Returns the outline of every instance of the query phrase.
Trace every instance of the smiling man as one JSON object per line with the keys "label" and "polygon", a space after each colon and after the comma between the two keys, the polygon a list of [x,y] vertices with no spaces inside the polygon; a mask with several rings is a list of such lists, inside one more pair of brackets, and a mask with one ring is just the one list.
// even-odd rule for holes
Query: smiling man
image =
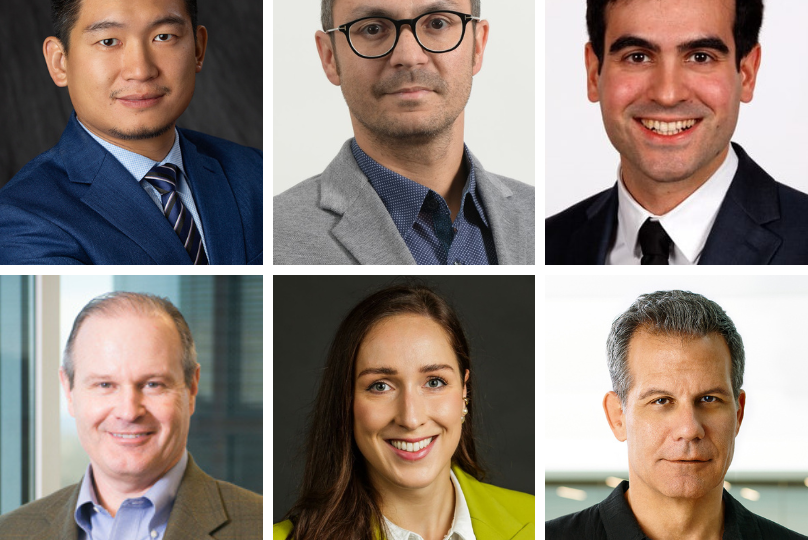
{"label": "smiling man", "polygon": [[274,198],[274,263],[279,264],[534,264],[534,191],[531,186],[487,172],[464,144],[464,109],[470,95],[473,76],[480,72],[490,24],[480,18],[480,0],[420,0],[404,3],[391,0],[322,0],[322,30],[314,36],[324,72],[331,83],[340,86],[350,113],[354,135],[324,172],[292,188]]}
{"label": "smiling man", "polygon": [[0,264],[259,264],[263,262],[262,152],[175,126],[192,99],[197,75],[202,69],[208,41],[207,29],[197,24],[197,0],[51,0],[55,35],[44,40],[43,53],[51,77],[57,86],[67,87],[74,110],[58,145],[27,164],[0,192]]}
{"label": "smiling man", "polygon": [[91,462],[81,482],[0,517],[0,539],[98,539],[177,540],[261,538],[263,499],[259,495],[205,475],[186,450],[190,419],[195,407],[200,375],[193,338],[183,316],[168,300],[144,294],[118,292],[100,296],[86,305],[76,318],[65,349],[60,377],[70,413],[75,419],[79,439]]}
{"label": "smiling man", "polygon": [[587,22],[590,40],[585,49],[588,98],[600,104],[606,134],[621,156],[616,185],[546,220],[546,264],[808,264],[807,196],[774,181],[739,145],[729,142],[737,125],[740,104],[752,101],[762,52],[758,40],[763,12],[763,0],[587,0]]}
{"label": "smiling man", "polygon": [[641,295],[629,309],[613,322],[607,345],[608,363],[613,389],[605,395],[603,405],[610,428],[617,440],[627,443],[629,479],[618,485],[607,499],[583,511],[546,522],[547,540],[598,539],[621,540],[625,539],[682,540],[734,539],[757,540],[806,538],[747,510],[724,489],[724,478],[733,458],[735,441],[744,417],[746,394],[742,389],[745,358],[742,339],[731,320],[720,306],[698,294],[674,290]]}

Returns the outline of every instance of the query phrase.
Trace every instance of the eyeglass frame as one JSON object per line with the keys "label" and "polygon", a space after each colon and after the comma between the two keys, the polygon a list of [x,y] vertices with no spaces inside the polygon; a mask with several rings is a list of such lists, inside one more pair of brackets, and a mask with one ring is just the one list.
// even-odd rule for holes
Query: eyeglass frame
{"label": "eyeglass frame", "polygon": [[[346,37],[347,42],[354,53],[361,58],[370,59],[375,59],[382,58],[392,53],[397,45],[401,34],[401,27],[405,25],[409,25],[411,29],[413,36],[420,47],[429,53],[440,54],[450,52],[454,50],[460,46],[465,36],[466,25],[470,21],[481,21],[482,17],[475,17],[470,14],[448,10],[434,10],[422,14],[412,19],[402,19],[398,20],[383,16],[371,16],[363,17],[331,29],[324,31],[328,34],[337,31],[342,32]],[[423,45],[418,37],[415,25],[419,19],[437,13],[449,13],[461,17],[462,21],[462,32],[457,44],[452,48],[442,51],[435,51]],[[354,47],[350,39],[349,30],[352,25],[367,19],[384,19],[393,23],[396,29],[396,35],[394,43],[388,51],[381,55],[375,56],[367,56],[359,53]]]}

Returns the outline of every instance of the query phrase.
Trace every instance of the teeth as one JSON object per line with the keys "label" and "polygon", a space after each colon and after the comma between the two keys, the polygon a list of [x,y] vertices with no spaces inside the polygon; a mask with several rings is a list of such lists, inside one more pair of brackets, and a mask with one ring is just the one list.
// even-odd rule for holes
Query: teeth
{"label": "teeth", "polygon": [[434,438],[430,437],[414,443],[413,443],[396,440],[392,440],[391,443],[397,449],[409,452],[416,452],[424,448],[430,444],[433,439]]}
{"label": "teeth", "polygon": [[113,436],[117,438],[129,439],[133,439],[145,436],[145,434],[118,434],[112,433]]}
{"label": "teeth", "polygon": [[696,122],[695,118],[683,121],[678,121],[668,122],[646,119],[641,119],[641,122],[646,128],[662,135],[669,136],[675,135],[693,127]]}

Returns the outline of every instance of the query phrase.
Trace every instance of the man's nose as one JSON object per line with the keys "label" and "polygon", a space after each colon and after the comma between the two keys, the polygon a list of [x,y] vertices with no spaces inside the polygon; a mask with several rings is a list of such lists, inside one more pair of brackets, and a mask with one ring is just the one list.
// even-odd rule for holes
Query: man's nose
{"label": "man's nose", "polygon": [[131,41],[126,44],[123,55],[122,78],[126,80],[144,81],[149,80],[157,76],[158,70],[153,58],[153,54],[148,45],[135,41]]}
{"label": "man's nose", "polygon": [[144,410],[143,403],[143,394],[139,388],[131,387],[122,387],[117,397],[116,410],[116,416],[122,420],[133,422],[142,416]]}
{"label": "man's nose", "polygon": [[667,60],[660,62],[659,66],[651,74],[651,83],[649,87],[649,98],[653,101],[659,104],[667,107],[671,107],[688,100],[691,96],[691,90],[686,70],[678,60]]}
{"label": "man's nose", "polygon": [[409,25],[403,25],[400,30],[399,39],[392,53],[389,60],[393,65],[398,66],[410,67],[423,64],[429,61],[429,56],[416,39],[413,28]]}
{"label": "man's nose", "polygon": [[410,430],[414,430],[424,423],[426,418],[426,409],[423,396],[418,395],[417,390],[405,389],[400,395],[398,399],[398,408],[396,422],[400,425]]}
{"label": "man's nose", "polygon": [[673,422],[674,420],[674,429],[673,433],[676,440],[698,440],[703,438],[705,434],[702,418],[697,408],[693,405],[680,405],[674,413]]}

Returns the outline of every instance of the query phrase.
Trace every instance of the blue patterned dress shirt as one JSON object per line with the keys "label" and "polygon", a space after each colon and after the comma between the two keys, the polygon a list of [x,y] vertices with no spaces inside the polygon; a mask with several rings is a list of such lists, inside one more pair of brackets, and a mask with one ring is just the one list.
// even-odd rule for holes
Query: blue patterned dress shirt
{"label": "blue patterned dress shirt", "polygon": [[165,158],[161,161],[157,162],[145,156],[127,150],[117,146],[97,136],[85,127],[79,119],[79,124],[104,148],[112,154],[133,176],[150,197],[163,214],[163,208],[160,195],[156,188],[143,179],[153,166],[160,164],[171,163],[177,165],[181,172],[177,188],[177,192],[184,206],[191,214],[199,232],[206,253],[205,237],[201,222],[193,198],[184,168],[178,134],[176,128],[174,128],[175,137],[173,146]]}
{"label": "blue patterned dress shirt", "polygon": [[481,201],[476,191],[475,171],[468,149],[464,144],[464,151],[470,174],[462,192],[460,210],[452,224],[449,207],[440,195],[426,187],[386,168],[365,154],[353,138],[351,144],[352,152],[359,166],[382,201],[415,260],[420,265],[436,264],[475,265],[498,264],[492,233]]}
{"label": "blue patterned dress shirt", "polygon": [[92,479],[92,467],[88,466],[81,485],[75,513],[75,520],[80,529],[77,540],[159,540],[163,539],[173,504],[188,462],[188,455],[186,450],[181,460],[153,485],[142,497],[126,499],[121,505],[114,518],[107,511],[98,501]]}

